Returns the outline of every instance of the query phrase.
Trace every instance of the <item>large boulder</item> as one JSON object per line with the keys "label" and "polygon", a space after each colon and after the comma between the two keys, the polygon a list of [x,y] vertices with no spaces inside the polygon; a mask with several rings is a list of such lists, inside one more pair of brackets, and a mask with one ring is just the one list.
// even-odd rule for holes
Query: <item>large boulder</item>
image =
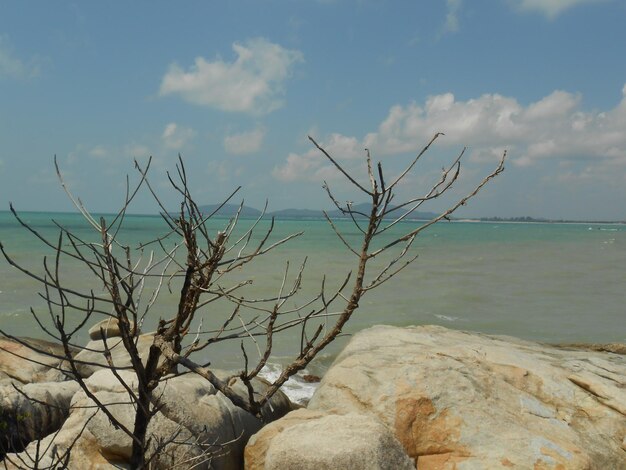
{"label": "large boulder", "polygon": [[[23,383],[46,382],[64,380],[65,376],[58,370],[61,366],[65,357],[65,353],[62,345],[41,339],[23,338],[16,340],[0,336],[0,383]],[[76,353],[75,349],[71,348],[70,353]]]}
{"label": "large boulder", "polygon": [[[212,456],[211,460],[205,468],[221,470],[242,468],[244,448],[249,438],[264,426],[261,421],[235,405],[203,378],[193,374],[183,376],[173,377],[162,382],[155,391],[156,403],[160,408],[161,414],[171,421],[179,424],[194,436],[195,444],[207,454]],[[265,421],[271,421],[282,417],[292,409],[293,405],[282,392],[277,392],[261,411]],[[240,396],[247,397],[247,388],[238,380],[230,385]],[[262,393],[268,384],[259,378],[252,381],[256,391]],[[225,377],[226,373],[219,371],[214,371],[218,376]]]}
{"label": "large boulder", "polygon": [[251,438],[245,450],[245,470],[407,470],[415,468],[413,461],[407,456],[398,440],[383,424],[371,415],[354,414],[338,415],[305,409],[299,409],[290,413],[283,418],[266,426]]}
{"label": "large boulder", "polygon": [[557,348],[507,337],[499,337],[450,330],[434,326],[401,328],[377,326],[356,334],[328,371],[309,404],[310,409],[340,414],[357,413],[375,416],[391,430],[420,470],[505,468],[536,469],[626,469],[626,357],[618,354]]}

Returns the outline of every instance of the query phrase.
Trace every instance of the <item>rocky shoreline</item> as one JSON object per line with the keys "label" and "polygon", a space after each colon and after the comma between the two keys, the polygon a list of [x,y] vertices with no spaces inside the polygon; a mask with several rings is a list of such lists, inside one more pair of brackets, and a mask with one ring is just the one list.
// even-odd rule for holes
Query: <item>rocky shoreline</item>
{"label": "rocky shoreline", "polygon": [[[220,469],[405,469],[433,470],[510,468],[527,469],[626,469],[626,345],[545,345],[512,338],[457,331],[435,326],[407,327],[376,326],[357,333],[328,370],[306,409],[292,405],[284,394],[277,394],[265,411],[267,425],[233,405],[202,378],[191,375],[174,377],[159,386],[159,411],[151,425],[154,442],[175,432],[180,437],[162,447],[154,468],[171,468],[174,463],[189,462],[175,468],[189,468],[210,442],[215,457],[193,468]],[[103,412],[96,412],[81,387],[53,368],[61,361],[35,352],[14,340],[0,339],[0,437],[3,446],[19,453],[8,454],[13,462],[35,454],[36,439],[41,439],[40,450],[57,453],[74,443],[68,468],[85,469],[126,468],[131,438],[113,428]],[[90,390],[118,416],[132,418],[126,390],[103,364],[96,337],[81,354],[94,364],[81,371]],[[41,351],[55,352],[55,344],[29,339]],[[120,371],[126,382],[132,386],[133,372]],[[150,335],[142,335],[140,343],[150,345]],[[115,364],[124,362],[121,349]]]}

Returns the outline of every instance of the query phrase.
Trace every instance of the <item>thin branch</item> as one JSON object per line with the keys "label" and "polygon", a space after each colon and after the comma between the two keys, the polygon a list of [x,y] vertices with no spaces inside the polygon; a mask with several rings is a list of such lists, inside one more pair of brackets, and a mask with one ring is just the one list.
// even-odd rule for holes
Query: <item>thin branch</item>
{"label": "thin branch", "polygon": [[346,172],[328,152],[323,148],[310,136],[308,138],[315,146],[319,150],[328,158],[341,173],[343,173],[350,182],[362,191],[371,196],[373,193],[367,190],[354,179],[350,174]]}

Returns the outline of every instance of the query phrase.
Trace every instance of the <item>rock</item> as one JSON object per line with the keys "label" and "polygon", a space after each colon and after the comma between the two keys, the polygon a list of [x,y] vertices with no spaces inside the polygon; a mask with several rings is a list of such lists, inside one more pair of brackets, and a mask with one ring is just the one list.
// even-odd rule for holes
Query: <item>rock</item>
{"label": "rock", "polygon": [[71,399],[80,386],[75,382],[68,381],[64,382],[37,383],[22,385],[11,384],[0,386],[0,460],[7,450],[14,451],[21,451],[27,444],[36,439],[40,439],[57,430],[62,426],[69,413]]}
{"label": "rock", "polygon": [[626,343],[609,343],[605,344],[589,343],[562,343],[560,344],[556,344],[553,346],[563,349],[579,349],[592,351],[607,352],[618,354],[626,355]]}
{"label": "rock", "polygon": [[377,326],[356,334],[328,371],[309,404],[309,409],[343,414],[354,413],[374,415],[392,431],[420,470],[465,468],[606,469],[626,469],[626,461],[623,444],[626,433],[626,357],[616,354],[575,350],[566,350],[511,338],[455,331],[433,326],[402,328]]}
{"label": "rock", "polygon": [[[104,332],[104,337],[109,338],[120,337],[121,335],[118,319],[114,317],[110,317],[106,319],[99,322],[90,328],[88,331],[91,340],[101,340],[103,337]],[[134,336],[136,333],[136,329],[134,325],[131,329],[131,332]]]}
{"label": "rock", "polygon": [[283,418],[268,425],[251,438],[245,450],[245,470],[350,470],[354,469],[373,470],[404,470],[415,469],[415,464],[406,454],[402,446],[392,433],[379,421],[371,415],[352,414],[338,415],[304,409],[300,409],[290,413]]}
{"label": "rock", "polygon": [[[55,369],[60,367],[65,356],[63,348],[60,344],[32,338],[20,338],[21,342],[3,337],[0,341],[0,382],[18,382],[24,384],[28,383],[57,381],[64,380],[65,376],[59,371]],[[72,353],[76,352],[73,348]]]}
{"label": "rock", "polygon": [[[109,461],[126,461],[130,459],[132,448],[132,439],[121,429],[115,428],[107,415],[99,409],[86,424],[88,431],[93,435],[103,457]],[[122,392],[97,391],[93,394],[99,402],[104,404],[113,417],[127,429],[132,431],[135,417],[134,409],[128,393]],[[73,405],[76,407],[81,406],[89,406],[96,410],[96,402],[87,397],[83,390],[76,395]]]}
{"label": "rock", "polygon": [[[41,457],[40,468],[64,468],[51,450],[56,448],[58,455],[65,456],[71,446],[67,468],[87,470],[131,469],[128,463],[132,447],[130,437],[119,429],[115,429],[108,418],[82,390],[74,395],[71,404],[71,414],[58,433],[48,436],[41,441],[40,448],[46,450]],[[97,400],[106,405],[108,410],[127,428],[133,429],[134,409],[130,403],[128,393],[120,391],[121,386],[109,371],[101,371],[96,373],[101,381],[106,373],[110,374],[111,384],[110,390],[96,388],[92,390]],[[23,453],[16,455],[8,455],[9,460],[18,463],[13,468],[24,468],[19,464],[20,459],[33,460],[30,456],[35,455],[36,443],[31,443]],[[154,430],[156,423],[165,419],[158,413],[153,419],[152,427],[148,432],[154,439],[159,437]],[[168,436],[172,436],[180,427],[174,423],[168,429]],[[191,434],[177,433],[177,439],[189,439]],[[157,469],[170,467],[156,465]]]}
{"label": "rock", "polygon": [[[199,445],[214,456],[211,461],[211,468],[216,470],[241,468],[244,449],[248,439],[262,427],[261,421],[245,411],[235,406],[223,395],[215,390],[209,382],[196,375],[188,374],[163,381],[155,391],[155,396],[160,397],[157,403],[161,408],[161,412],[165,417],[189,430],[195,437]],[[277,419],[283,416],[292,409],[292,405],[282,392],[277,392],[262,411],[266,421]],[[247,396],[247,389],[238,381],[230,386],[242,396]],[[262,393],[267,384],[263,381],[258,379],[253,381],[254,388]],[[213,372],[224,379],[228,374],[218,371]]]}
{"label": "rock", "polygon": [[311,374],[306,374],[302,376],[302,379],[307,383],[318,383],[321,381],[321,377]]}
{"label": "rock", "polygon": [[[26,450],[27,451],[17,454],[8,454],[2,462],[3,469],[10,470],[21,470],[34,468],[51,469],[109,470],[130,469],[130,466],[120,463],[111,463],[105,459],[95,450],[98,448],[93,445],[94,441],[87,430],[82,430],[82,439],[74,443],[71,454],[61,453],[58,457],[52,458],[51,454],[47,453],[36,459],[36,443],[31,443]],[[40,448],[46,449],[54,439],[52,435],[43,439],[40,443]],[[54,442],[59,443],[62,439],[66,445],[62,448],[65,448],[74,441],[65,438],[64,435],[58,435]],[[37,467],[35,467],[35,460],[37,460]]]}
{"label": "rock", "polygon": [[[113,374],[109,369],[100,369],[95,372],[88,378],[83,381],[93,393],[102,391],[118,393],[126,393],[127,389]],[[128,387],[134,390],[137,388],[137,377],[134,371],[126,370],[119,370],[117,373]]]}
{"label": "rock", "polygon": [[[101,339],[91,341],[73,358],[77,361],[76,366],[79,373],[83,378],[89,377],[95,372],[104,368],[108,368],[108,364],[104,356],[105,346],[105,341]],[[130,368],[131,364],[130,357],[123,344],[122,339],[118,337],[107,339],[106,344],[110,350],[113,363],[117,368]],[[154,334],[148,334],[138,335],[136,346],[140,355],[145,363],[154,339]]]}
{"label": "rock", "polygon": [[[78,406],[90,404],[82,398],[72,400],[73,411],[58,432],[48,435],[39,442],[40,456],[38,460],[38,468],[63,468],[87,470],[109,470],[130,468],[125,462],[107,459],[102,454],[100,445],[97,440],[86,427],[86,423],[95,412],[94,408],[75,408]],[[8,454],[3,462],[10,469],[34,468],[33,464],[37,453],[37,442],[32,442],[25,451],[18,454]],[[27,468],[22,462],[29,464]],[[71,452],[67,451],[71,448]]]}
{"label": "rock", "polygon": [[[235,406],[206,380],[194,374],[187,374],[165,379],[154,391],[154,404],[160,407],[148,426],[152,453],[159,446],[158,456],[153,462],[154,469],[169,469],[186,461],[180,468],[190,468],[220,470],[240,469],[243,465],[243,450],[246,442],[262,425],[258,419]],[[44,440],[48,449],[43,458],[43,462],[50,465],[55,462],[50,449],[55,447],[62,455],[70,445],[74,444],[71,454],[69,468],[92,469],[127,468],[132,448],[131,438],[121,429],[115,429],[106,414],[97,408],[94,401],[81,389],[72,397],[70,414],[57,435]],[[108,369],[98,369],[85,382],[91,393],[128,429],[133,429],[135,413],[125,386]],[[267,415],[279,417],[291,410],[290,403],[279,391],[266,411]],[[132,371],[118,371],[128,388],[136,389],[137,379]],[[26,450],[32,453],[34,447],[32,443]],[[256,386],[264,387],[263,382],[256,382]],[[14,460],[18,457],[13,454],[8,457]],[[26,458],[23,452],[19,457]]]}

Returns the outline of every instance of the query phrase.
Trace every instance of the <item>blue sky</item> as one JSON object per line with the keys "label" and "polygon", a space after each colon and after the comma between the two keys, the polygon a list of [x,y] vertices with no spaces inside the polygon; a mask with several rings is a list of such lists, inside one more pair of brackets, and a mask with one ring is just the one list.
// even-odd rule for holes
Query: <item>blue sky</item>
{"label": "blue sky", "polygon": [[[185,160],[193,191],[199,203],[215,203],[240,184],[246,204],[260,208],[268,197],[271,209],[329,207],[320,184],[326,179],[342,198],[353,199],[340,175],[314,151],[305,136],[312,135],[356,175],[364,175],[364,147],[393,174],[438,131],[446,133],[401,190],[401,195],[423,194],[440,175],[441,167],[468,146],[458,195],[462,195],[493,168],[505,147],[509,152],[506,171],[461,213],[466,216],[526,216],[577,219],[626,219],[626,3],[622,0],[459,0],[390,1],[374,0],[183,2],[25,2],[0,0],[0,204],[3,211],[11,200],[18,209],[60,211],[72,209],[52,171],[55,154],[70,187],[93,211],[114,211],[122,200],[126,173],[134,177],[133,159],[143,162],[153,155],[152,180],[168,206],[176,207],[176,196],[166,188],[165,170],[173,169],[179,152]],[[138,213],[157,211],[147,196],[131,208]],[[444,200],[429,209],[443,209]]]}

